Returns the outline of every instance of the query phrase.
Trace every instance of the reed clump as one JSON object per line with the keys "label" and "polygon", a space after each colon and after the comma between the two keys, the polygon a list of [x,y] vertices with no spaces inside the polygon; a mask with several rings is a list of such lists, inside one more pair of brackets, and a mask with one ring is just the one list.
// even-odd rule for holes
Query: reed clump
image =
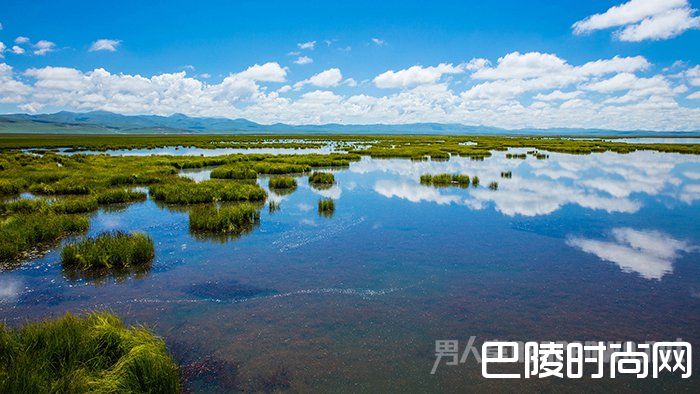
{"label": "reed clump", "polygon": [[66,245],[61,252],[61,261],[65,270],[78,274],[83,273],[88,277],[96,277],[112,275],[119,276],[132,272],[140,273],[148,270],[155,255],[153,240],[147,235],[142,233],[127,233],[119,231],[108,232],[73,243]]}
{"label": "reed clump", "polygon": [[478,176],[473,176],[471,182],[472,186],[474,187],[478,187],[480,183],[480,180]]}
{"label": "reed clump", "polygon": [[314,172],[309,176],[308,181],[310,184],[321,185],[332,185],[335,183],[335,179],[333,173],[327,172]]}
{"label": "reed clump", "polygon": [[178,367],[167,351],[163,340],[144,327],[126,327],[116,315],[105,312],[94,312],[81,317],[68,314],[56,319],[33,323],[12,330],[0,323],[0,392],[7,393],[109,392],[132,393],[142,392],[161,393],[178,393],[180,388]]}
{"label": "reed clump", "polygon": [[524,154],[519,154],[507,153],[506,156],[507,159],[525,159],[527,158],[527,154],[523,153]]}
{"label": "reed clump", "polygon": [[266,191],[256,184],[228,181],[209,180],[196,183],[192,181],[182,181],[165,184],[160,184],[151,186],[150,191],[151,195],[155,200],[164,202],[170,204],[179,204],[183,205],[192,204],[207,203],[217,201],[239,202],[248,201],[264,201],[267,196]]}
{"label": "reed clump", "polygon": [[456,186],[463,187],[468,187],[470,184],[470,178],[468,175],[454,174],[449,174],[446,173],[434,175],[428,174],[421,175],[420,180],[421,184],[438,187]]}
{"label": "reed clump", "polygon": [[218,167],[212,170],[210,177],[214,179],[256,179],[258,175],[257,171],[249,167],[240,165],[235,163],[234,165],[230,165]]}
{"label": "reed clump", "polygon": [[189,222],[191,231],[197,233],[205,233],[237,236],[252,231],[255,225],[259,223],[260,217],[259,209],[248,203],[244,203],[234,205],[217,207],[211,206],[196,207],[190,211]]}
{"label": "reed clump", "polygon": [[145,192],[126,189],[110,189],[102,192],[97,195],[97,202],[100,204],[112,204],[133,202],[146,200],[147,196]]}
{"label": "reed clump", "polygon": [[501,178],[505,178],[508,179],[512,178],[512,172],[510,171],[504,171],[500,173],[501,177]]}
{"label": "reed clump", "polygon": [[335,204],[333,199],[328,198],[326,199],[322,199],[318,201],[318,211],[319,215],[327,217],[329,217],[333,215],[335,211]]}
{"label": "reed clump", "polygon": [[71,214],[84,213],[96,211],[98,208],[98,202],[96,198],[92,196],[88,196],[86,197],[77,197],[65,198],[52,202],[50,206],[55,213]]}
{"label": "reed clump", "polygon": [[292,189],[297,187],[297,182],[293,177],[289,176],[282,176],[270,178],[268,185],[270,189]]}
{"label": "reed clump", "polygon": [[25,253],[29,252],[36,248],[55,241],[60,238],[69,234],[86,231],[89,226],[88,218],[82,215],[57,214],[49,210],[41,210],[33,213],[11,215],[0,223],[0,262],[14,259]]}
{"label": "reed clump", "polygon": [[498,190],[498,183],[494,181],[492,182],[490,182],[488,186],[490,190]]}

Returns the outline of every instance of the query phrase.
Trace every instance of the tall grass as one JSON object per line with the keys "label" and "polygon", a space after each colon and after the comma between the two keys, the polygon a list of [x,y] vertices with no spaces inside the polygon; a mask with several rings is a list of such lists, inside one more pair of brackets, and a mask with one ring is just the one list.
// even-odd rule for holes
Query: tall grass
{"label": "tall grass", "polygon": [[510,179],[512,176],[512,172],[510,171],[502,171],[500,175],[501,175],[501,179],[502,178]]}
{"label": "tall grass", "polygon": [[251,231],[260,219],[260,213],[258,209],[251,204],[245,203],[220,207],[206,206],[193,208],[190,212],[189,217],[190,231],[197,233],[205,233],[237,236]]}
{"label": "tall grass", "polygon": [[170,204],[193,204],[206,203],[216,201],[240,202],[245,201],[264,201],[267,196],[266,192],[256,184],[249,184],[237,182],[209,180],[197,183],[193,182],[179,181],[166,184],[160,184],[151,186],[150,193],[155,200],[164,202]]}
{"label": "tall grass", "polygon": [[421,175],[420,180],[421,184],[439,187],[453,186],[454,185],[461,187],[468,187],[470,184],[470,178],[468,175],[454,174],[448,174],[441,174],[433,175],[427,174]]}
{"label": "tall grass", "polygon": [[127,189],[110,189],[99,193],[97,196],[97,202],[100,204],[111,204],[132,202],[139,201],[144,201],[147,197],[146,193],[139,191],[135,191]]}
{"label": "tall grass", "polygon": [[71,214],[92,212],[98,210],[98,200],[91,196],[85,197],[74,197],[57,200],[51,203],[51,207],[55,213],[60,213]]}
{"label": "tall grass", "polygon": [[498,190],[498,183],[494,181],[492,182],[490,182],[488,186],[490,190]]}
{"label": "tall grass", "polygon": [[480,180],[478,176],[473,176],[471,182],[473,187],[478,187],[480,183]]}
{"label": "tall grass", "polygon": [[319,215],[327,217],[331,217],[334,214],[335,210],[335,205],[334,200],[328,198],[326,199],[322,199],[318,201],[318,211]]}
{"label": "tall grass", "polygon": [[61,252],[61,261],[65,270],[78,274],[82,273],[88,277],[97,277],[109,275],[120,276],[131,272],[140,273],[148,270],[155,255],[153,240],[145,234],[139,233],[131,234],[118,231],[103,233],[97,236],[66,245]]}
{"label": "tall grass", "polygon": [[117,316],[105,312],[96,312],[80,317],[68,314],[58,319],[29,324],[13,330],[0,323],[0,393],[60,393],[94,392],[109,393],[178,393],[180,389],[178,368],[166,349],[165,342],[143,327],[126,327]]}
{"label": "tall grass", "polygon": [[276,212],[280,210],[280,203],[276,201],[272,200],[270,200],[268,204],[268,210],[271,214]]}
{"label": "tall grass", "polygon": [[293,177],[289,176],[280,176],[276,177],[270,178],[268,185],[270,189],[292,189],[297,187],[297,182]]}
{"label": "tall grass", "polygon": [[325,185],[331,185],[335,183],[335,179],[333,173],[327,172],[314,172],[309,176],[308,181],[310,184]]}
{"label": "tall grass", "polygon": [[65,235],[85,231],[89,228],[89,221],[85,216],[79,215],[56,214],[50,211],[42,211],[26,214],[14,214],[0,223],[0,261],[8,261],[14,259],[36,247],[52,242]]}
{"label": "tall grass", "polygon": [[7,180],[0,180],[0,195],[6,195],[17,194],[19,193],[21,188],[17,182],[15,182]]}
{"label": "tall grass", "polygon": [[273,162],[263,161],[254,164],[253,169],[259,173],[264,174],[282,174],[301,173],[308,172],[311,168],[311,166],[307,164],[302,164],[279,162]]}
{"label": "tall grass", "polygon": [[211,172],[210,177],[214,179],[256,179],[258,174],[257,171],[249,167],[244,166],[237,164],[223,166],[215,168]]}

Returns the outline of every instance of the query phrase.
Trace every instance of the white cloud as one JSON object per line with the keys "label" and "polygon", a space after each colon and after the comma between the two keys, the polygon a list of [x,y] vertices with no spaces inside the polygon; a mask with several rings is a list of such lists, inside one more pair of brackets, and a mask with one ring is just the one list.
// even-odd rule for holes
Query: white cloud
{"label": "white cloud", "polygon": [[688,98],[686,99],[700,99],[700,91],[695,91],[697,92],[692,93],[686,97]]}
{"label": "white cloud", "polygon": [[3,53],[6,49],[6,45],[1,41],[0,42],[0,58],[2,58],[4,57]]}
{"label": "white cloud", "polygon": [[300,65],[304,65],[313,63],[313,59],[307,56],[300,56],[293,62],[296,64]]}
{"label": "white cloud", "polygon": [[534,97],[536,100],[547,101],[552,101],[567,100],[574,99],[584,93],[580,91],[563,92],[560,90],[556,90],[546,94],[541,94],[543,93],[538,94]]}
{"label": "white cloud", "polygon": [[378,46],[384,46],[386,44],[385,40],[378,38],[371,38],[372,43],[373,43]]}
{"label": "white cloud", "polygon": [[19,36],[15,38],[15,43],[18,44],[25,44],[30,42],[28,41],[30,41],[28,37],[20,36]]}
{"label": "white cloud", "polygon": [[90,46],[89,51],[105,51],[114,52],[118,49],[116,48],[121,44],[121,40],[109,39],[99,39],[92,43],[91,48]]}
{"label": "white cloud", "polygon": [[55,47],[55,43],[45,40],[41,40],[34,44],[35,51],[34,49],[34,54],[37,55],[42,56],[50,52],[54,51]]}
{"label": "white cloud", "polygon": [[277,62],[269,62],[262,65],[255,64],[244,71],[235,75],[238,77],[254,81],[273,82],[286,82],[286,69],[281,67]]}
{"label": "white cloud", "polygon": [[295,89],[299,89],[305,85],[309,84],[318,87],[323,87],[325,88],[338,86],[342,80],[342,75],[341,71],[337,68],[332,68],[314,75],[307,79],[296,83],[294,86]]}
{"label": "white cloud", "polygon": [[297,44],[299,48],[304,50],[307,49],[312,50],[315,48],[316,42],[317,41],[307,41],[309,42],[299,43]]}
{"label": "white cloud", "polygon": [[465,67],[460,65],[456,66],[449,64],[442,63],[437,66],[424,67],[420,66],[415,66],[397,71],[390,70],[376,76],[373,80],[374,84],[380,88],[406,88],[418,85],[436,83],[444,74],[459,74],[465,72]]}
{"label": "white cloud", "polygon": [[683,241],[678,240],[666,234],[653,230],[637,230],[630,228],[616,228],[611,231],[612,242],[602,241],[577,237],[570,237],[567,241],[568,245],[580,249],[585,252],[593,254],[603,260],[612,262],[619,266],[623,272],[636,272],[644,278],[651,280],[660,280],[666,275],[673,272],[673,263],[679,256],[681,252],[686,252],[694,249],[690,245]]}
{"label": "white cloud", "polygon": [[18,55],[26,53],[25,52],[25,50],[19,46],[15,45],[11,48],[11,52]]}
{"label": "white cloud", "polygon": [[631,0],[620,5],[612,7],[602,14],[595,14],[575,23],[572,27],[575,34],[585,34],[593,31],[617,27],[622,27],[614,33],[614,37],[622,41],[628,41],[637,42],[647,40],[658,40],[667,39],[677,36],[690,29],[700,28],[700,17],[694,16],[695,10],[690,7],[687,0]]}

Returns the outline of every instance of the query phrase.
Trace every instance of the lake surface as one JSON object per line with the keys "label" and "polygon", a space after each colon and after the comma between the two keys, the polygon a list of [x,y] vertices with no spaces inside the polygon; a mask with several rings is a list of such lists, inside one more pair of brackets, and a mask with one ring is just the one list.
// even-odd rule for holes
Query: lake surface
{"label": "lake surface", "polygon": [[[165,339],[177,359],[191,374],[194,389],[206,391],[290,389],[296,391],[447,391],[512,389],[512,381],[484,380],[478,363],[442,366],[431,376],[437,339],[478,340],[657,341],[684,338],[700,351],[700,156],[647,152],[570,155],[549,153],[549,159],[505,159],[505,152],[498,152],[480,162],[461,157],[439,162],[365,158],[334,174],[338,185],[324,191],[311,188],[302,176],[296,192],[269,196],[280,204],[280,211],[262,210],[261,223],[250,233],[227,242],[190,235],[187,208],[162,206],[150,200],[116,209],[102,210],[92,216],[89,235],[115,229],[146,232],[155,240],[156,258],[150,272],[143,277],[100,281],[68,280],[60,268],[59,248],[12,271],[0,272],[0,315],[9,324],[97,308],[112,310],[130,323],[145,323]],[[609,390],[610,380],[519,380],[523,390]],[[446,172],[477,175],[482,183],[476,188],[434,188],[419,184],[421,174]],[[626,380],[627,389],[697,389],[697,377],[687,380],[662,379]],[[333,217],[319,217],[315,206],[323,196],[337,200]],[[206,180],[207,169],[186,175]],[[501,171],[512,171],[512,179],[502,179]],[[486,187],[492,181],[498,182],[498,191]]]}

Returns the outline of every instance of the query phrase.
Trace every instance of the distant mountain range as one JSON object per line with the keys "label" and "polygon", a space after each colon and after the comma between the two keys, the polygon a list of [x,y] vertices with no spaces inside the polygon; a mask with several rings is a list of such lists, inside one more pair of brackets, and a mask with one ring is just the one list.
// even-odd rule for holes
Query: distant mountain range
{"label": "distant mountain range", "polygon": [[14,114],[0,115],[0,133],[76,133],[103,134],[108,133],[125,134],[227,133],[263,134],[267,133],[314,134],[466,134],[521,135],[570,135],[607,136],[700,136],[700,130],[689,132],[661,132],[640,130],[630,131],[595,129],[572,129],[564,128],[542,129],[524,129],[510,130],[493,127],[434,123],[349,125],[345,124],[301,125],[291,125],[280,123],[269,125],[263,125],[244,119],[210,118],[191,117],[181,114],[174,114],[170,116],[144,115],[122,115],[104,111],[96,111],[81,113],[63,111],[51,114]]}

